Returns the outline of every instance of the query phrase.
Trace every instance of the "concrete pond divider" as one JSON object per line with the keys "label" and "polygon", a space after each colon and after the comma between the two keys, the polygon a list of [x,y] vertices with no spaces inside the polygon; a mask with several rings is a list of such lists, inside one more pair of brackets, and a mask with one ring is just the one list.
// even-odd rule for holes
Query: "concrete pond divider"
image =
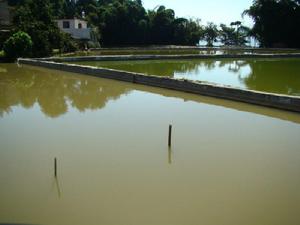
{"label": "concrete pond divider", "polygon": [[91,61],[113,61],[146,60],[162,60],[191,59],[248,59],[264,59],[287,58],[300,58],[300,53],[282,53],[280,54],[202,54],[196,55],[198,54],[176,55],[129,55],[107,56],[86,56],[66,57],[62,57],[40,58],[36,58],[36,60],[42,61],[65,62]]}
{"label": "concrete pond divider", "polygon": [[[169,89],[191,93],[213,97],[237,101],[275,108],[289,111],[300,112],[300,97],[296,96],[283,95],[257,91],[240,89],[227,86],[204,82],[170,78],[148,75],[137,73],[121,71],[110,69],[63,63],[64,62],[73,62],[78,61],[91,60],[132,60],[151,59],[162,59],[157,56],[110,56],[108,57],[98,56],[96,57],[87,57],[63,58],[28,59],[18,59],[18,63],[58,70],[88,75],[103,78],[111,79],[145,85]],[[181,57],[177,56],[163,56],[163,59],[185,59],[186,56]],[[287,57],[300,57],[300,54],[283,54]],[[264,55],[261,57],[266,58],[270,58],[269,53],[267,57]],[[275,58],[280,57],[277,54]],[[250,58],[254,57],[250,54]]]}

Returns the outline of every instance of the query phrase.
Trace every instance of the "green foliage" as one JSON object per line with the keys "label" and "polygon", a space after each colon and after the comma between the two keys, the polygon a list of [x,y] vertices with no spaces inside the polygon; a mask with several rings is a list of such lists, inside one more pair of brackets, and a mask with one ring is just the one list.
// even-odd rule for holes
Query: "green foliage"
{"label": "green foliage", "polygon": [[207,46],[212,47],[214,42],[218,40],[217,39],[219,36],[219,32],[216,24],[215,24],[211,22],[209,22],[205,28],[204,31],[204,38],[207,43]]}
{"label": "green foliage", "polygon": [[174,11],[170,9],[166,9],[164,6],[160,6],[157,10],[158,11],[153,11],[149,13],[150,27],[150,36],[152,41],[157,44],[170,44],[172,43],[173,35],[173,26],[174,28],[173,22],[175,22],[175,13]]}
{"label": "green foliage", "polygon": [[52,0],[50,1],[53,12],[54,17],[58,19],[64,16],[64,7],[63,9],[65,2],[65,0]]}
{"label": "green foliage", "polygon": [[252,33],[260,42],[262,46],[267,47],[300,47],[300,29],[299,31],[300,23],[300,0],[254,0],[252,6],[248,9],[244,11],[244,14],[249,15],[253,19],[255,23],[253,28]]}
{"label": "green foliage", "polygon": [[78,50],[78,44],[73,40],[69,34],[63,33],[62,32],[61,36],[59,48],[60,49],[60,53],[74,52],[74,51]]}
{"label": "green foliage", "polygon": [[236,37],[236,33],[234,28],[226,26],[225,24],[221,24],[220,27],[221,27],[220,34],[220,41],[225,45],[234,45]]}
{"label": "green foliage", "polygon": [[148,20],[145,9],[136,1],[131,1],[127,0],[122,2],[120,1],[112,1],[112,3],[105,3],[100,7],[99,12],[99,29],[101,33],[103,45],[111,46],[112,45],[123,45],[146,44],[148,37],[149,30],[148,24],[149,26]]}
{"label": "green foliage", "polygon": [[244,45],[249,32],[239,21],[231,23],[231,27],[222,24],[219,32],[217,25],[210,23],[204,27],[200,24],[200,20],[196,20],[176,17],[174,11],[163,6],[159,6],[152,10],[146,11],[141,0],[79,0],[75,1],[65,0],[10,0],[9,4],[15,7],[14,20],[15,31],[23,31],[27,33],[31,36],[33,43],[32,51],[34,57],[42,57],[51,55],[54,49],[60,49],[60,53],[76,50],[78,45],[69,36],[61,33],[54,20],[63,18],[67,19],[74,18],[81,18],[84,14],[84,19],[88,21],[89,27],[93,28],[91,34],[93,43],[88,43],[88,46],[99,46],[98,42],[105,46],[162,45],[197,45],[201,39],[207,40],[208,46],[213,46],[214,41],[219,39],[226,45]]}
{"label": "green foliage", "polygon": [[[15,26],[15,30],[20,30],[25,32],[29,34],[32,39],[33,44],[32,48],[32,52],[34,57],[43,57],[52,55],[52,50],[56,48],[63,48],[62,51],[64,51],[67,49],[72,49],[73,43],[67,43],[67,41],[71,41],[70,38],[66,38],[64,34],[62,34],[54,21],[55,15],[57,17],[64,14],[63,10],[64,0],[44,0],[24,0],[18,4],[14,14],[14,18],[13,21]],[[66,46],[62,46],[63,42]]]}
{"label": "green foliage", "polygon": [[248,38],[252,36],[251,31],[252,30],[248,27],[242,25],[240,26],[239,26],[236,32],[237,32],[236,37],[236,45],[241,46],[242,46],[249,42],[249,39]]}
{"label": "green foliage", "polygon": [[14,21],[17,30],[21,30],[27,32],[31,36],[33,43],[33,55],[36,57],[42,57],[51,55],[53,48],[58,48],[60,41],[60,32],[53,20],[53,16],[52,11],[49,0],[27,0],[24,4],[20,5],[15,12]]}
{"label": "green foliage", "polygon": [[156,9],[147,12],[143,6],[141,0],[80,0],[76,1],[62,0],[52,0],[51,2],[54,15],[55,18],[69,18],[80,17],[84,11],[85,18],[88,22],[90,27],[98,27],[98,32],[102,35],[94,35],[101,37],[101,43],[106,46],[140,45],[159,44],[175,44],[194,45],[199,42],[202,31],[202,27],[200,26],[198,21],[189,20],[182,18],[176,18],[173,10],[161,6]]}
{"label": "green foliage", "polygon": [[76,11],[76,5],[74,1],[70,1],[64,0],[62,8],[63,13],[62,14],[61,18],[71,19],[79,16],[77,14]]}
{"label": "green foliage", "polygon": [[3,47],[5,55],[8,59],[15,59],[19,57],[26,57],[30,56],[32,47],[32,42],[31,38],[27,33],[18,31],[20,32],[18,32],[14,34],[5,42]]}
{"label": "green foliage", "polygon": [[235,22],[231,23],[231,26],[237,26],[236,28],[232,27],[229,27],[224,24],[221,24],[220,26],[221,30],[219,32],[219,37],[221,42],[225,45],[242,46],[246,44],[248,42],[247,39],[249,36],[250,28],[246,27],[241,25],[241,22],[237,21],[239,22]]}
{"label": "green foliage", "polygon": [[144,8],[141,1],[132,1],[128,0],[120,1],[116,0],[106,1],[103,0],[99,2],[100,8],[98,11],[101,36],[103,45],[138,45],[161,44],[195,45],[199,42],[202,32],[202,28],[198,21],[190,20],[183,18],[176,18],[175,13],[172,9],[168,9],[163,6],[160,6],[153,10],[147,12]]}

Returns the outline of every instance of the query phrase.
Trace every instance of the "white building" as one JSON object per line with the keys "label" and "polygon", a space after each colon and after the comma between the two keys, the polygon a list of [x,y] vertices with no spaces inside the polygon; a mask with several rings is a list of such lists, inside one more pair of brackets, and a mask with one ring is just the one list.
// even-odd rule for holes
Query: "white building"
{"label": "white building", "polygon": [[75,18],[76,19],[64,19],[56,20],[58,26],[62,31],[71,35],[74,39],[89,40],[91,39],[91,30],[87,25],[87,21]]}

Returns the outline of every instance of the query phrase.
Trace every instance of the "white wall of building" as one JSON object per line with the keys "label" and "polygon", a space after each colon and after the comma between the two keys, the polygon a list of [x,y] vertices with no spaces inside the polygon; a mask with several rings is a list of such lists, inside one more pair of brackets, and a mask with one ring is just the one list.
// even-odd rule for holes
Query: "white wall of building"
{"label": "white wall of building", "polygon": [[[90,39],[90,28],[88,28],[87,23],[86,21],[78,19],[62,19],[60,20],[56,20],[58,26],[63,32],[71,34],[72,37],[76,39]],[[64,26],[65,23],[65,25],[69,24],[69,27]]]}

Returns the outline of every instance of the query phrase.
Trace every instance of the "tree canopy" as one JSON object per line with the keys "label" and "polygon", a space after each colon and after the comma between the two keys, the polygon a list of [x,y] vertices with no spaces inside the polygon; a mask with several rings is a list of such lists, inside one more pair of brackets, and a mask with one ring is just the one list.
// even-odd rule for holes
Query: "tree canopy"
{"label": "tree canopy", "polygon": [[53,13],[51,5],[49,0],[23,0],[16,9],[13,20],[16,30],[23,31],[30,35],[33,42],[33,47],[32,49],[34,56],[40,57],[50,55],[53,48],[58,48],[61,36],[59,29],[54,22]]}
{"label": "tree canopy", "polygon": [[226,45],[245,45],[247,36],[250,32],[238,21],[232,22],[230,27],[223,24],[218,29],[218,24],[210,23],[206,26],[201,25],[200,20],[177,17],[173,10],[160,5],[153,9],[147,10],[144,8],[141,0],[38,0],[9,0],[9,5],[14,7],[14,32],[22,31],[28,34],[33,42],[32,51],[34,57],[50,56],[54,48],[63,51],[71,51],[76,47],[69,36],[61,32],[56,24],[55,19],[61,19],[82,18],[88,21],[89,26],[93,31],[97,31],[97,36],[102,46],[126,46],[149,45],[196,45],[202,40],[206,40],[209,47],[213,45],[216,40],[220,41]]}
{"label": "tree canopy", "polygon": [[[102,37],[102,44],[110,46],[113,45],[137,45],[160,44],[196,45],[199,41],[201,37],[202,28],[198,22],[193,20],[188,20],[184,18],[177,18],[174,11],[163,6],[160,6],[155,9],[147,11],[143,6],[141,0],[100,0],[93,4],[95,10],[92,12],[86,11],[89,22],[99,27]],[[93,8],[85,6],[84,8]]]}
{"label": "tree canopy", "polygon": [[205,40],[208,46],[212,46],[215,41],[219,41],[225,45],[231,45],[242,46],[246,44],[249,36],[255,37],[263,47],[299,47],[300,33],[300,0],[253,0],[252,6],[244,11],[243,15],[249,15],[254,21],[254,25],[253,29],[246,27],[239,21],[233,21],[230,25],[209,23],[205,26],[200,24],[200,20],[177,17],[173,10],[160,5],[150,11],[144,8],[141,0],[29,0],[8,0],[9,5],[15,7],[14,18],[15,27],[14,32],[23,31],[29,34],[33,42],[33,55],[38,56],[50,55],[52,48],[62,48],[63,44],[73,45],[67,43],[70,39],[65,35],[61,34],[54,21],[56,19],[84,18],[94,30],[99,31],[100,35],[97,36],[102,46],[162,45],[197,45],[200,40]]}
{"label": "tree canopy", "polygon": [[[44,40],[57,37],[57,32],[53,20],[64,18],[68,19],[77,17],[86,19],[91,27],[98,28],[101,34],[101,44],[105,46],[140,45],[161,44],[195,45],[199,43],[203,33],[203,29],[198,20],[189,19],[176,17],[175,13],[172,9],[168,9],[163,6],[158,6],[157,8],[148,11],[144,8],[141,0],[43,0],[10,0],[9,4],[16,7],[14,22],[18,29],[22,30],[33,36],[42,35]],[[38,29],[41,34],[35,34],[29,29]],[[34,44],[36,37],[32,37]],[[47,46],[47,42],[42,44]],[[49,31],[46,35],[45,30]],[[36,50],[41,47],[37,46]]]}
{"label": "tree canopy", "polygon": [[31,37],[26,33],[22,32],[18,32],[14,34],[13,34],[9,39],[5,41],[3,49],[4,49],[5,55],[8,59],[12,59],[20,57],[29,57],[31,53],[32,43]]}
{"label": "tree canopy", "polygon": [[252,34],[258,39],[262,46],[267,47],[300,47],[300,29],[299,31],[300,23],[300,0],[254,0],[252,6],[248,9],[244,11],[244,15],[249,15],[255,22],[254,26],[252,30]]}

